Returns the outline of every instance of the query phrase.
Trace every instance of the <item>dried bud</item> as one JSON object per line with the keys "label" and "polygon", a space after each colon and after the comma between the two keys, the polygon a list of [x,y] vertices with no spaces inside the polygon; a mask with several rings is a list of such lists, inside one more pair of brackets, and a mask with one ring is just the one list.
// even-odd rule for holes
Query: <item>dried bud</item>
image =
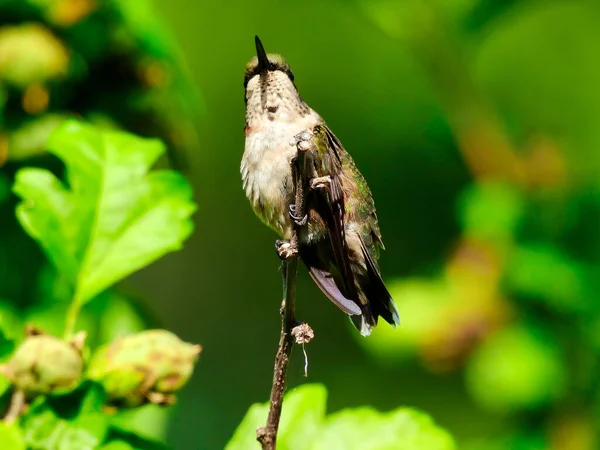
{"label": "dried bud", "polygon": [[314,332],[308,324],[304,323],[297,326],[292,329],[291,333],[295,340],[297,344],[306,344],[310,342],[314,337]]}
{"label": "dried bud", "polygon": [[29,335],[17,349],[9,363],[6,371],[13,384],[25,393],[29,398],[51,392],[63,394],[72,391],[79,383],[83,370],[83,360],[81,350],[82,334],[76,335],[73,342],[66,342],[56,337],[35,331],[28,332]]}
{"label": "dried bud", "polygon": [[188,381],[192,373],[194,364],[201,350],[200,346],[183,342],[175,335],[165,330],[148,330],[119,339],[99,349],[94,355],[88,369],[88,377],[102,384],[107,392],[110,403],[121,406],[134,407],[149,402],[160,404],[171,404],[175,401],[174,393]]}

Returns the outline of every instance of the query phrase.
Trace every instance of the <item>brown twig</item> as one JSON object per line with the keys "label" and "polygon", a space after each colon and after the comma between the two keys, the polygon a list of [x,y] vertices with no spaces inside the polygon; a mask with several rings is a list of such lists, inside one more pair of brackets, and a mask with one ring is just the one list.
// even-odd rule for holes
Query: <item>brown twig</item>
{"label": "brown twig", "polygon": [[[276,439],[280,419],[285,387],[287,369],[293,346],[293,337],[291,331],[295,322],[293,307],[295,299],[295,285],[297,262],[297,256],[295,255],[282,263],[282,267],[284,282],[284,297],[282,316],[282,326],[278,350],[275,359],[273,382],[271,391],[269,413],[266,426],[257,429],[257,440],[261,443],[263,450],[274,450],[276,447]],[[291,317],[292,322],[288,323]]]}
{"label": "brown twig", "polygon": [[[266,426],[257,429],[257,439],[261,444],[263,450],[275,450],[278,429],[281,413],[288,365],[294,342],[293,330],[298,324],[295,317],[295,293],[298,258],[298,236],[301,226],[296,226],[293,230],[292,237],[290,241],[291,248],[294,249],[291,256],[282,262],[283,290],[283,300],[281,309],[282,319],[282,324],[279,345],[275,360],[273,381],[270,398],[269,412]],[[300,141],[297,145],[298,152],[294,164],[295,188],[295,215],[301,217],[305,214],[305,193],[308,185],[307,162],[308,158],[307,154],[308,147],[304,147],[300,144],[307,141]],[[310,328],[305,323],[303,326]]]}

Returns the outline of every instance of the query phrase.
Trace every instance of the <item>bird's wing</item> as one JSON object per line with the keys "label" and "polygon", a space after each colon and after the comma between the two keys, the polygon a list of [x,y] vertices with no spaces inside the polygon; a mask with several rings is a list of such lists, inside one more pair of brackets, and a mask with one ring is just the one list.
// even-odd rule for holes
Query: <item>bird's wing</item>
{"label": "bird's wing", "polygon": [[[319,124],[313,129],[314,143],[314,170],[318,177],[330,176],[329,189],[318,189],[308,192],[308,203],[324,221],[329,239],[323,239],[301,249],[300,255],[308,268],[310,275],[323,292],[341,309],[351,315],[361,315],[361,319],[354,317],[353,321],[363,334],[368,334],[371,327],[376,325],[378,315],[393,325],[399,323],[398,313],[393,301],[382,280],[377,262],[378,246],[382,243],[375,208],[371,193],[364,179],[339,141],[325,124]],[[347,232],[348,223],[352,226]]]}
{"label": "bird's wing", "polygon": [[324,220],[330,240],[332,257],[329,262],[335,265],[330,268],[336,276],[337,284],[342,294],[347,298],[357,299],[354,283],[354,279],[349,259],[345,231],[345,216],[346,212],[344,192],[342,182],[342,158],[345,151],[337,139],[325,124],[318,124],[313,130],[316,155],[315,162],[315,171],[319,177],[330,176],[329,188],[315,191],[312,204],[317,212]]}

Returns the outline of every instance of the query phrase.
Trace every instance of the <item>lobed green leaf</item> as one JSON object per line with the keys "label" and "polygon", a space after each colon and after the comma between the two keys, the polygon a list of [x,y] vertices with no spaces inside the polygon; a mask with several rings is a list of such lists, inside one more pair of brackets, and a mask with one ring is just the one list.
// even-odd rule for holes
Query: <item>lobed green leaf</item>
{"label": "lobed green leaf", "polygon": [[123,132],[105,131],[77,121],[70,120],[63,123],[48,141],[49,151],[64,161],[67,171],[67,186],[49,172],[41,169],[21,169],[17,174],[13,190],[23,201],[17,206],[17,217],[27,232],[38,241],[54,265],[74,286],[76,299],[83,304],[111,285],[167,253],[179,249],[183,241],[191,234],[193,227],[190,217],[195,209],[191,189],[184,177],[173,171],[150,171],[151,167],[166,149],[158,140],[140,138]]}

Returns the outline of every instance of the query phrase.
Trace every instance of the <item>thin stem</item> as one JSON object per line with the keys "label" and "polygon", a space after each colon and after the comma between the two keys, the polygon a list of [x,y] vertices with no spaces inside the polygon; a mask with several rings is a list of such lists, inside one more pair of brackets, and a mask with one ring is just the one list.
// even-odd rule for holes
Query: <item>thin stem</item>
{"label": "thin stem", "polygon": [[263,450],[275,450],[277,434],[280,419],[285,388],[287,369],[292,351],[294,340],[291,332],[295,324],[294,308],[295,302],[295,289],[297,269],[297,256],[293,256],[282,263],[284,294],[282,317],[282,324],[278,349],[275,359],[273,382],[271,391],[269,412],[266,426],[257,430],[257,438],[262,446]]}
{"label": "thin stem", "polygon": [[[292,331],[297,324],[295,316],[295,298],[298,257],[297,252],[282,262],[283,289],[282,318],[282,324],[278,349],[275,359],[273,382],[271,391],[269,412],[266,426],[257,429],[257,439],[261,444],[263,450],[275,450],[277,434],[281,415],[287,370],[294,342]],[[295,170],[295,183],[296,187],[295,198],[295,213],[301,217],[305,212],[305,200],[304,195],[307,185],[307,171],[306,152],[298,148]],[[300,226],[295,226],[290,243],[292,248],[298,250],[298,233]]]}
{"label": "thin stem", "polygon": [[20,389],[16,389],[13,393],[11,399],[10,405],[8,410],[6,414],[2,420],[6,424],[11,424],[15,422],[18,418],[22,412],[25,407],[26,403],[25,393]]}
{"label": "thin stem", "polygon": [[71,338],[75,331],[76,324],[82,305],[78,293],[76,292],[68,309],[65,320],[64,339],[67,340]]}

